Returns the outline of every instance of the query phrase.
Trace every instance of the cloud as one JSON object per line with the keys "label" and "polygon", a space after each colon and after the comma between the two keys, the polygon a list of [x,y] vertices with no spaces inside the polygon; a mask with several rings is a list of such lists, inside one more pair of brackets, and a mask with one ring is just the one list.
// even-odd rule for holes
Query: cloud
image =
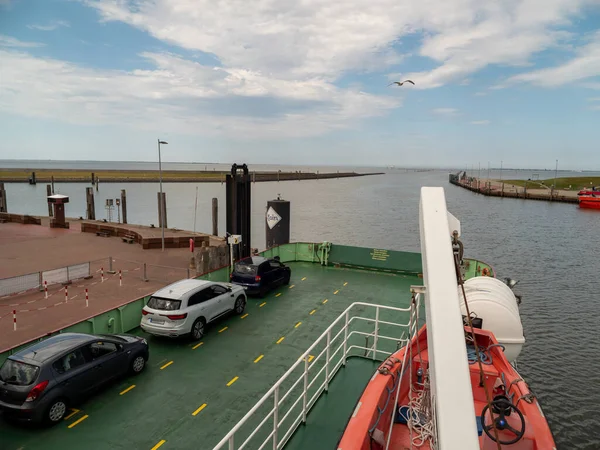
{"label": "cloud", "polygon": [[24,48],[28,48],[39,47],[46,45],[42,43],[30,42],[24,42],[12,37],[0,34],[0,47]]}
{"label": "cloud", "polygon": [[478,120],[476,121],[471,121],[470,123],[473,125],[489,125],[491,122],[488,120]]}
{"label": "cloud", "polygon": [[432,110],[433,113],[438,115],[451,117],[449,116],[455,116],[458,114],[458,110],[454,108],[437,108]]}
{"label": "cloud", "polygon": [[600,75],[600,32],[596,32],[593,36],[590,42],[585,45],[576,52],[576,56],[564,64],[554,67],[537,70],[513,76],[499,86],[502,87],[518,83],[529,83],[540,86],[547,87],[556,87],[595,77]]}
{"label": "cloud", "polygon": [[398,99],[367,94],[357,89],[341,89],[320,77],[301,80],[288,80],[269,77],[253,70],[210,67],[186,60],[175,54],[146,52],[140,55],[153,65],[153,69],[125,71],[92,69],[53,59],[37,58],[26,53],[0,50],[0,58],[3,62],[3,88],[5,92],[0,99],[0,110],[27,116],[51,118],[74,124],[104,124],[125,125],[141,129],[159,129],[190,134],[227,134],[236,133],[241,136],[270,138],[312,136],[333,130],[353,127],[359,119],[382,115],[401,104]]}
{"label": "cloud", "polygon": [[38,24],[27,25],[27,28],[42,31],[51,31],[55,30],[60,27],[70,27],[70,24],[66,21],[61,20],[57,20],[49,23],[45,25],[36,25]]}
{"label": "cloud", "polygon": [[597,0],[512,0],[508,2],[493,0],[427,0],[420,2],[405,0],[349,0],[337,3],[321,0],[261,0],[257,2],[217,2],[209,0],[86,0],[87,4],[98,10],[103,20],[124,22],[148,32],[156,38],[187,49],[198,50],[216,55],[224,66],[242,67],[287,78],[310,76],[320,76],[330,80],[347,71],[377,68],[381,70],[398,63],[401,56],[394,50],[402,45],[404,37],[421,33],[425,36],[418,54],[435,62],[437,67],[429,71],[405,73],[401,77],[414,79],[419,89],[432,88],[455,82],[460,83],[469,75],[489,65],[526,65],[533,54],[560,44],[569,35],[556,29],[570,25],[569,19],[579,13],[582,7]]}

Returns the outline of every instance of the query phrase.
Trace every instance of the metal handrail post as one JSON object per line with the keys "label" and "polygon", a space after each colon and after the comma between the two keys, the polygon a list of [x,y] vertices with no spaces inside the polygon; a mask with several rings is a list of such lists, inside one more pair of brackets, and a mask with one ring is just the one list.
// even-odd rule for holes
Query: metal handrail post
{"label": "metal handrail post", "polygon": [[273,435],[273,450],[278,450],[278,421],[279,421],[278,417],[279,395],[279,385],[277,385],[274,394],[274,407],[273,420],[274,424]]}
{"label": "metal handrail post", "polygon": [[229,439],[229,450],[234,450],[234,435],[232,435]]}
{"label": "metal handrail post", "polygon": [[379,308],[377,305],[376,310],[375,326],[374,337],[374,341],[373,360],[377,359],[376,358],[377,349],[378,335],[379,312]]}
{"label": "metal handrail post", "polygon": [[348,309],[345,314],[344,336],[343,349],[343,364],[345,367],[346,363],[347,349],[348,329],[349,319],[349,314]]}
{"label": "metal handrail post", "polygon": [[326,372],[325,389],[326,393],[328,391],[329,381],[329,365],[330,357],[331,335],[331,330],[328,330],[327,334],[326,353],[326,363],[325,361],[326,366],[325,368]]}
{"label": "metal handrail post", "polygon": [[304,378],[303,399],[303,404],[302,421],[306,424],[307,408],[307,401],[308,379],[308,357],[304,357],[305,363]]}

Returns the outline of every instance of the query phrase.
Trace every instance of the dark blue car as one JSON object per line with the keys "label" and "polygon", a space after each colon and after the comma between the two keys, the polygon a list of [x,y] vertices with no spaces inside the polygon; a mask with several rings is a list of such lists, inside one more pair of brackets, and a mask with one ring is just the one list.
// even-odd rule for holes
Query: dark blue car
{"label": "dark blue car", "polygon": [[289,283],[291,275],[291,269],[287,266],[280,262],[278,257],[272,258],[267,258],[260,256],[253,256],[241,260],[235,264],[233,273],[231,275],[231,283],[238,285],[243,286],[250,295],[254,294],[263,297],[273,288],[280,285]]}

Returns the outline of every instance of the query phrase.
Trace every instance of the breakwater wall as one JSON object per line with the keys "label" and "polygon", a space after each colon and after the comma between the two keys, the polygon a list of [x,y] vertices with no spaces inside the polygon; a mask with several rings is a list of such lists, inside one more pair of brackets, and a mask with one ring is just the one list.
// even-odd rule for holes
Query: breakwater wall
{"label": "breakwater wall", "polygon": [[542,193],[536,192],[537,193],[528,192],[526,188],[516,188],[513,190],[505,190],[502,183],[500,188],[492,187],[490,182],[483,182],[475,178],[461,177],[457,174],[450,174],[449,181],[452,184],[460,187],[486,196],[501,197],[521,199],[560,202],[577,204],[579,198],[562,194],[557,190],[553,192],[551,190]]}
{"label": "breakwater wall", "polygon": [[[68,182],[81,183],[110,182],[126,183],[135,182],[159,182],[159,171],[150,171],[132,170],[128,171],[114,170],[102,170],[93,172],[88,170],[72,169],[62,169],[58,170],[52,169],[0,169],[0,182],[23,182],[32,184],[57,182],[64,183]],[[307,172],[288,172],[279,171],[275,172],[249,172],[252,182],[287,181],[343,178],[373,175],[382,175],[382,172],[372,173],[340,172],[331,173]],[[228,172],[204,171],[171,171],[162,171],[162,182],[225,182]]]}

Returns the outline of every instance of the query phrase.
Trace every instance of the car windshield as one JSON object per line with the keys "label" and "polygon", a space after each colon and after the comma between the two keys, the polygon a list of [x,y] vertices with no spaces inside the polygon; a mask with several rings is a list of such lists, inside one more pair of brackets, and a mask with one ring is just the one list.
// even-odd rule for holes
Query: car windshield
{"label": "car windshield", "polygon": [[9,384],[26,386],[31,384],[36,380],[39,371],[39,367],[18,361],[7,359],[0,369],[0,380]]}
{"label": "car windshield", "polygon": [[179,300],[174,300],[155,297],[151,297],[147,305],[150,308],[159,310],[172,311],[180,309],[181,301]]}
{"label": "car windshield", "polygon": [[244,263],[239,263],[235,265],[235,272],[239,274],[250,275],[256,275],[257,271],[257,266],[252,264]]}

